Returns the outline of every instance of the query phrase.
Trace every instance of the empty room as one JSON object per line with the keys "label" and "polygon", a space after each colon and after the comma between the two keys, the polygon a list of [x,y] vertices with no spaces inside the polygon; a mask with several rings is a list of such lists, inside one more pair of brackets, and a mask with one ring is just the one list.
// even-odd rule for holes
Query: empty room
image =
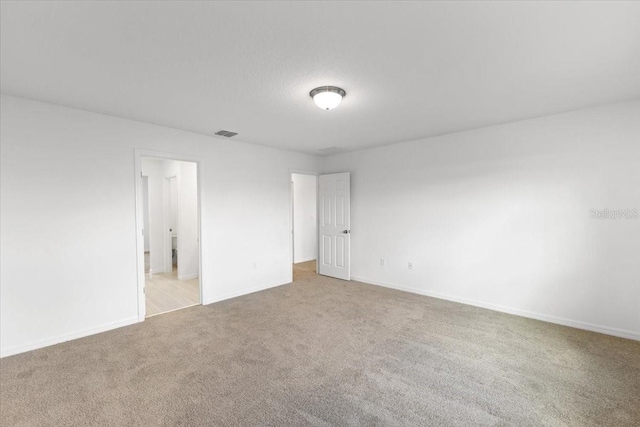
{"label": "empty room", "polygon": [[223,2],[191,1],[2,1],[0,14],[0,426],[640,426],[640,1]]}

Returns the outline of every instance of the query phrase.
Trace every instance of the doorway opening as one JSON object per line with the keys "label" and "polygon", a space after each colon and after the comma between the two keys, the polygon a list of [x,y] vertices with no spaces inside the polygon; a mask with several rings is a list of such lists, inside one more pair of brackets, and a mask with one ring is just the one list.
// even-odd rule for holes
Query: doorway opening
{"label": "doorway opening", "polygon": [[291,173],[291,180],[292,255],[293,273],[293,282],[313,277],[317,274],[318,237],[317,224],[317,178],[316,174],[298,173]]}
{"label": "doorway opening", "polygon": [[143,290],[144,304],[139,304],[140,318],[144,318],[196,305],[201,303],[200,266],[200,248],[198,164],[196,162],[143,156],[140,159],[140,168],[142,204],[142,218],[144,261],[144,286]]}

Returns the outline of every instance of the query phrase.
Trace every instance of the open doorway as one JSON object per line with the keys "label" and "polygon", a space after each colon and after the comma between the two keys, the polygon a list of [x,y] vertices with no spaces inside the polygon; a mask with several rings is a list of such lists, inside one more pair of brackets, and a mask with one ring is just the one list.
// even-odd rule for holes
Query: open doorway
{"label": "open doorway", "polygon": [[293,280],[297,281],[306,279],[316,275],[317,267],[318,244],[317,239],[318,235],[317,228],[317,175],[302,173],[291,173],[292,219],[292,248]]}
{"label": "open doorway", "polygon": [[148,317],[196,305],[201,303],[200,277],[199,211],[198,194],[198,165],[194,162],[142,156],[141,161],[142,218],[144,241],[144,316]]}

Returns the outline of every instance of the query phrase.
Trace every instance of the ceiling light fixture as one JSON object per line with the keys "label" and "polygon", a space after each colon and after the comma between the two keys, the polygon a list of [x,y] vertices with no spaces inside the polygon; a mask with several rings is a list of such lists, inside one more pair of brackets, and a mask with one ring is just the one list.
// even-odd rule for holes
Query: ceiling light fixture
{"label": "ceiling light fixture", "polygon": [[332,86],[322,86],[311,90],[310,95],[313,99],[316,105],[320,108],[326,110],[330,110],[338,106],[343,98],[346,94],[344,90],[340,88]]}

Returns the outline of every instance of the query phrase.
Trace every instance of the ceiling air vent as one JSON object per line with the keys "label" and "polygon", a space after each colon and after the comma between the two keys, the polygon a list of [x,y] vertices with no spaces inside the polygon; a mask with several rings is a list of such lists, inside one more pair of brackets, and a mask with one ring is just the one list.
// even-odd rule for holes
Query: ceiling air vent
{"label": "ceiling air vent", "polygon": [[329,147],[321,149],[320,149],[317,151],[321,154],[326,155],[330,155],[340,153],[345,151],[345,149],[338,147]]}
{"label": "ceiling air vent", "polygon": [[238,133],[225,130],[219,130],[219,131],[215,133],[215,135],[227,137],[232,137],[237,135]]}

